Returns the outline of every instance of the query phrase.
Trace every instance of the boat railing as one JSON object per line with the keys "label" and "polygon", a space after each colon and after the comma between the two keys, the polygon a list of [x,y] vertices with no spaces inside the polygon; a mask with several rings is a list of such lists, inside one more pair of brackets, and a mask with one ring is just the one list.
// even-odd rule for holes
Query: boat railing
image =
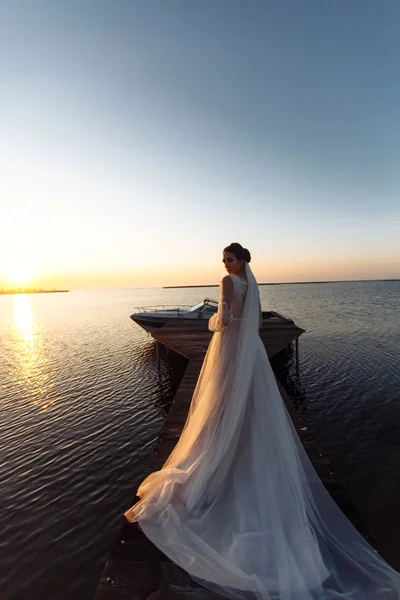
{"label": "boat railing", "polygon": [[137,313],[143,314],[151,312],[156,313],[168,311],[175,311],[179,314],[181,312],[186,312],[187,309],[190,308],[190,305],[179,305],[159,304],[161,305],[133,307]]}

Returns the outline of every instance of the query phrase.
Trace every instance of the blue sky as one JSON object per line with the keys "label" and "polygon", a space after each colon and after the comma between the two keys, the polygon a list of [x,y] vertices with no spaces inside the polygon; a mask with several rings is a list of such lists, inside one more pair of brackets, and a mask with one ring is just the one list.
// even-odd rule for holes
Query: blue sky
{"label": "blue sky", "polygon": [[330,1],[204,0],[67,0],[27,1],[1,2],[0,47],[0,190],[3,216],[0,227],[0,286],[22,274],[40,283],[78,287],[118,287],[213,282],[221,275],[220,251],[230,241],[239,241],[251,250],[255,272],[262,281],[400,277],[400,173],[400,75],[400,6],[396,0],[335,2]]}

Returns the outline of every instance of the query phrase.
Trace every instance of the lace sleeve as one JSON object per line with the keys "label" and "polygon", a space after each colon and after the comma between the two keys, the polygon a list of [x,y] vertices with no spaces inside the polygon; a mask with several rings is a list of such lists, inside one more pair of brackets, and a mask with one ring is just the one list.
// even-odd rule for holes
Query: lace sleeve
{"label": "lace sleeve", "polygon": [[210,318],[208,325],[208,329],[213,332],[219,332],[224,330],[233,320],[232,310],[233,290],[233,283],[228,274],[222,281],[220,287],[220,293],[217,313]]}

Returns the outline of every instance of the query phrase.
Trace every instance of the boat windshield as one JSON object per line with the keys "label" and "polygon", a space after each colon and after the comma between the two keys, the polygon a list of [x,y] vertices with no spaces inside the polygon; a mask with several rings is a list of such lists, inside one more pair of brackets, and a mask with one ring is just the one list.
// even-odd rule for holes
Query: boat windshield
{"label": "boat windshield", "polygon": [[205,299],[201,302],[193,306],[188,309],[188,312],[206,311],[208,310],[214,312],[216,311],[218,306],[218,302],[214,300],[210,299],[206,298],[208,299]]}
{"label": "boat windshield", "polygon": [[188,309],[188,312],[195,312],[202,308],[204,306],[204,302],[201,302],[193,306]]}

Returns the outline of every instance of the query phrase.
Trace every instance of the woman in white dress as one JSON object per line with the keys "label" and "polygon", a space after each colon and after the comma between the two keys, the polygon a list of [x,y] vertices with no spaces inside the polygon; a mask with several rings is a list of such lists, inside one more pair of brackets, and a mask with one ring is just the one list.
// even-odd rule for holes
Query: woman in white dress
{"label": "woman in white dress", "polygon": [[199,377],[181,437],[161,470],[150,474],[138,488],[139,501],[124,514],[129,521],[136,521],[147,537],[163,552],[201,584],[234,600],[400,600],[400,575],[389,566],[355,529],[331,498],[313,468],[293,426],[281,397],[264,347],[258,332],[261,312],[258,286],[249,265],[251,253],[239,244],[233,243],[223,251],[223,261],[228,272],[221,283],[218,311],[209,321],[209,329],[214,332]]}

